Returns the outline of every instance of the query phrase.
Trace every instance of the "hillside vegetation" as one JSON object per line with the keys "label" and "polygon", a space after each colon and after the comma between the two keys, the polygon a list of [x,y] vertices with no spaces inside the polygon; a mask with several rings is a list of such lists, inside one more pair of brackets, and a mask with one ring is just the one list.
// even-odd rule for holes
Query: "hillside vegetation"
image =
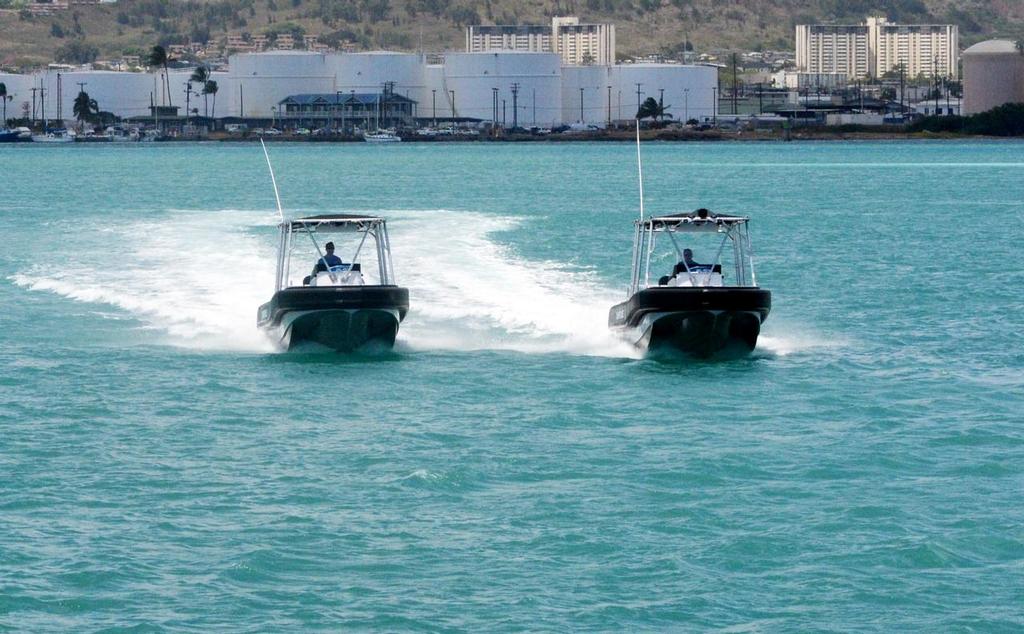
{"label": "hillside vegetation", "polygon": [[352,42],[359,49],[458,50],[464,47],[464,25],[546,23],[552,15],[578,15],[586,21],[614,22],[616,26],[619,57],[656,53],[674,55],[690,42],[696,51],[792,49],[795,24],[805,22],[860,22],[866,15],[882,13],[898,21],[954,23],[960,26],[963,45],[992,36],[1024,38],[1024,2],[1017,0],[304,0],[121,0],[113,4],[76,6],[49,16],[32,16],[17,7],[20,0],[0,0],[0,62],[6,66],[30,66],[55,60],[80,61],[144,51],[153,45],[197,41],[219,47],[228,33],[270,34],[277,32],[316,35],[329,44]]}

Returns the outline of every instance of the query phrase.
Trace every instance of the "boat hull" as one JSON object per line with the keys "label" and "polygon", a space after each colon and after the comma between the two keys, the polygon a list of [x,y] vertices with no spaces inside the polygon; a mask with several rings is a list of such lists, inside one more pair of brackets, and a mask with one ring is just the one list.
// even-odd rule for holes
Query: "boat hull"
{"label": "boat hull", "polygon": [[279,349],[290,350],[304,343],[314,343],[342,352],[354,352],[366,349],[390,349],[394,344],[399,327],[409,308],[408,289],[396,286],[354,286],[350,287],[311,287],[289,288],[278,291],[269,302],[259,308],[257,322]]}
{"label": "boat hull", "polygon": [[681,288],[677,287],[656,287],[642,290],[636,293],[627,301],[612,307],[609,316],[609,327],[639,348],[650,354],[677,353],[703,358],[745,356],[755,348],[762,323],[766,320],[771,308],[771,291],[758,288],[722,287]]}

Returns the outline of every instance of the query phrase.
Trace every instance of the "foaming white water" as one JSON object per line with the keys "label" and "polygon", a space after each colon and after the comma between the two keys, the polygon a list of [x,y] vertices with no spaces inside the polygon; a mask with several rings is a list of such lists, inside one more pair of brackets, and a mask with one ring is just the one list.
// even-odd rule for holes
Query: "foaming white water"
{"label": "foaming white water", "polygon": [[[399,349],[514,350],[529,353],[557,352],[620,357],[637,356],[634,350],[609,332],[606,322],[608,308],[621,299],[621,294],[598,283],[593,273],[556,262],[526,261],[490,237],[493,233],[513,228],[518,220],[475,212],[429,211],[372,212],[389,217],[396,272],[399,283],[410,288],[411,310],[399,333]],[[275,232],[252,230],[277,224],[274,213],[265,211],[222,210],[216,211],[174,210],[160,218],[98,229],[104,232],[102,252],[57,270],[39,264],[13,276],[14,283],[32,290],[52,292],[77,301],[115,306],[167,337],[170,344],[196,348],[256,351],[270,351],[270,344],[255,325],[256,309],[271,297],[275,259]]]}
{"label": "foaming white water", "polygon": [[399,337],[410,349],[500,349],[532,353],[553,352],[620,357],[635,356],[635,350],[609,333],[607,325],[608,308],[621,299],[621,294],[599,284],[593,273],[556,262],[523,260],[510,248],[492,240],[494,233],[514,228],[518,219],[476,213],[439,210],[428,212],[390,212],[396,274],[401,285],[410,287],[411,310]]}
{"label": "foaming white water", "polygon": [[254,325],[257,307],[268,299],[273,282],[275,257],[272,240],[247,230],[276,223],[273,214],[259,211],[224,210],[220,211],[175,211],[161,218],[105,228],[102,253],[82,254],[82,262],[70,262],[58,269],[37,265],[12,277],[14,283],[33,290],[53,292],[78,301],[116,306],[168,337],[171,344],[206,349],[265,351],[271,346]]}
{"label": "foaming white water", "polygon": [[828,338],[802,327],[798,327],[788,323],[773,323],[770,316],[765,329],[758,338],[757,347],[755,353],[759,353],[782,357],[790,355],[843,347],[847,345],[846,341],[834,338]]}

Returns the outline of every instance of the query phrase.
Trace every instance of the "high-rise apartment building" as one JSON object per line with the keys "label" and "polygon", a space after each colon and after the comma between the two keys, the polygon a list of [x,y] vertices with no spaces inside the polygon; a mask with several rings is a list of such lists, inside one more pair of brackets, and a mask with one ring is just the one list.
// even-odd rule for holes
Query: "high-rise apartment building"
{"label": "high-rise apartment building", "polygon": [[906,25],[889,23],[884,17],[869,17],[862,25],[797,25],[796,30],[796,53],[798,70],[802,72],[821,73],[844,73],[851,79],[876,78],[890,72],[898,72],[902,65],[907,77],[926,76],[958,78],[958,27],[954,25]]}
{"label": "high-rise apartment building", "polygon": [[537,52],[553,52],[560,55],[565,65],[609,65],[615,63],[615,28],[613,24],[580,24],[578,17],[554,17],[550,26],[540,25],[523,25],[469,26],[466,30],[466,52],[480,52],[502,50],[515,50]]}

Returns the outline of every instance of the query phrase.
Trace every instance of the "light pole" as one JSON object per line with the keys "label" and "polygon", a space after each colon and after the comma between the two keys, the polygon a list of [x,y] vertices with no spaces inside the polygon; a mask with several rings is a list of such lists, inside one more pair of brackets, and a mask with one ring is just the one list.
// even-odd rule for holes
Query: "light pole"
{"label": "light pole", "polygon": [[611,85],[607,85],[607,120],[606,125],[611,128]]}
{"label": "light pole", "polygon": [[492,131],[496,130],[497,119],[498,97],[498,88],[492,86]]}
{"label": "light pole", "polygon": [[516,82],[511,85],[511,89],[513,100],[513,132],[518,126],[518,99],[519,83]]}
{"label": "light pole", "polygon": [[689,89],[685,87],[684,92],[684,124],[688,123],[689,119],[688,114],[688,95]]}
{"label": "light pole", "polygon": [[451,101],[451,108],[453,123],[454,125],[454,119],[457,117],[455,103],[455,91],[450,89]]}
{"label": "light pole", "polygon": [[433,127],[437,128],[436,113],[436,89],[432,89],[432,109]]}
{"label": "light pole", "polygon": [[580,124],[584,123],[584,87],[579,87],[580,95]]}

